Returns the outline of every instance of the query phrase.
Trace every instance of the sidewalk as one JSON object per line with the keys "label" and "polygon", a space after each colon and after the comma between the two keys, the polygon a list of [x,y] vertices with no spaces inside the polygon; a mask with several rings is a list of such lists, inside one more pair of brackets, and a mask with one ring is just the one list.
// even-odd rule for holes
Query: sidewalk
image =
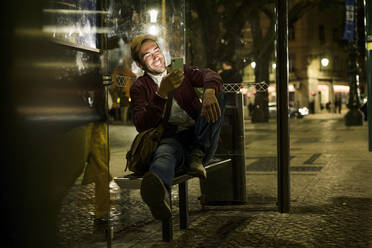
{"label": "sidewalk", "polygon": [[[178,227],[178,206],[173,206],[174,218],[174,240],[169,243],[161,242],[161,223],[152,218],[149,211],[140,198],[138,190],[121,190],[119,199],[115,200],[115,208],[121,212],[120,216],[113,222],[114,234],[111,247],[256,247],[372,247],[372,153],[368,151],[368,128],[365,121],[363,126],[346,127],[341,114],[329,114],[325,113],[306,117],[302,119],[291,119],[290,124],[291,146],[290,174],[291,188],[291,213],[279,214],[276,207],[277,187],[276,154],[276,122],[253,124],[246,120],[245,130],[246,144],[246,175],[247,203],[243,205],[223,206],[201,206],[198,198],[200,194],[198,179],[193,179],[189,183],[190,223],[189,229],[180,231]],[[86,232],[84,237],[75,225],[70,231],[74,240],[64,247],[106,247],[106,243],[93,233]],[[112,132],[131,134],[129,127],[111,127]],[[171,199],[176,205],[178,197],[175,189]]]}
{"label": "sidewalk", "polygon": [[342,119],[349,110],[347,108],[343,108],[341,112],[342,113],[330,113],[325,110],[319,113],[311,114],[310,114],[304,117],[307,119],[323,119],[327,120],[334,119]]}

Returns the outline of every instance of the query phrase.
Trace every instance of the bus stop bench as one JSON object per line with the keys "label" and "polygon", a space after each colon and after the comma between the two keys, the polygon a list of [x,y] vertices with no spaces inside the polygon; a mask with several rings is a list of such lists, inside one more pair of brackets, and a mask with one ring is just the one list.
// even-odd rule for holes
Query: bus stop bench
{"label": "bus stop bench", "polygon": [[[193,176],[186,174],[174,178],[172,185],[178,185],[179,201],[179,211],[180,225],[180,229],[187,229],[189,221],[188,192],[188,186],[187,181],[195,177]],[[115,177],[114,180],[122,189],[140,189],[142,178],[137,176],[133,173],[132,174],[126,175],[122,177]],[[170,242],[173,238],[173,233],[172,216],[167,220],[162,222],[162,235],[163,241]],[[222,160],[216,160],[212,161],[205,166],[207,173],[209,169],[214,168],[221,167],[231,162],[231,159],[226,159]],[[170,206],[172,209],[171,193],[170,191],[169,194]]]}

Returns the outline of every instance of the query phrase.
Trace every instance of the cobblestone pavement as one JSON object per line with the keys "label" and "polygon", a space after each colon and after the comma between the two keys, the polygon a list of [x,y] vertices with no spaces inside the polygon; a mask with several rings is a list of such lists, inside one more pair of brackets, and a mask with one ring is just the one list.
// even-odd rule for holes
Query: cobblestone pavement
{"label": "cobblestone pavement", "polygon": [[[368,150],[368,130],[366,121],[363,126],[346,127],[341,115],[335,114],[310,115],[302,119],[290,119],[291,148],[290,173],[291,207],[290,213],[283,214],[278,213],[276,205],[277,189],[276,152],[276,124],[273,120],[268,123],[253,124],[247,121],[245,125],[246,149],[246,179],[247,203],[242,205],[210,206],[202,207],[198,199],[200,194],[198,179],[192,179],[189,183],[190,227],[185,230],[179,230],[177,200],[177,190],[173,190],[172,199],[175,205],[173,209],[174,217],[174,240],[169,243],[161,242],[161,223],[152,218],[149,211],[140,198],[139,190],[116,190],[114,207],[120,214],[112,221],[113,231],[112,247],[260,247],[372,247],[372,155]],[[93,185],[83,186],[76,184],[65,198],[60,214],[59,223],[59,234],[61,247],[107,247],[103,230],[94,227],[92,214],[94,197]],[[123,158],[123,147],[118,146],[121,142],[118,137],[130,138],[136,134],[130,126],[112,126],[110,131],[112,135],[111,142],[111,164],[113,176],[120,176],[124,167]]]}

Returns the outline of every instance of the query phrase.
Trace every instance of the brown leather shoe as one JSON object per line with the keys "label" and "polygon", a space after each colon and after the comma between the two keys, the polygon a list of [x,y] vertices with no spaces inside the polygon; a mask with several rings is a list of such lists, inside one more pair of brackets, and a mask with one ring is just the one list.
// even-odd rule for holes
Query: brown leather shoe
{"label": "brown leather shoe", "polygon": [[187,173],[187,174],[198,177],[202,179],[206,179],[207,175],[207,174],[202,162],[205,154],[200,150],[196,149],[195,149],[191,151],[190,155],[190,159],[189,170]]}
{"label": "brown leather shoe", "polygon": [[142,180],[141,187],[141,196],[143,200],[149,207],[154,218],[161,220],[168,220],[171,216],[171,211],[169,203],[169,195],[168,191],[165,186],[161,180],[157,175],[152,172],[147,172],[144,176]]}

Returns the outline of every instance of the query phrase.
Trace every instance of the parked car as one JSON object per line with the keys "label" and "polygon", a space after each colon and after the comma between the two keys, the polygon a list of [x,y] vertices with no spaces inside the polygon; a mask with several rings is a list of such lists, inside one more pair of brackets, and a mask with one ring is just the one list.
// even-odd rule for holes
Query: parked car
{"label": "parked car", "polygon": [[[303,118],[304,116],[309,114],[309,110],[307,107],[297,108],[290,106],[289,107],[288,111],[290,119],[291,118]],[[271,118],[275,118],[277,114],[277,111],[276,102],[269,102],[268,106],[269,110],[269,117]]]}

